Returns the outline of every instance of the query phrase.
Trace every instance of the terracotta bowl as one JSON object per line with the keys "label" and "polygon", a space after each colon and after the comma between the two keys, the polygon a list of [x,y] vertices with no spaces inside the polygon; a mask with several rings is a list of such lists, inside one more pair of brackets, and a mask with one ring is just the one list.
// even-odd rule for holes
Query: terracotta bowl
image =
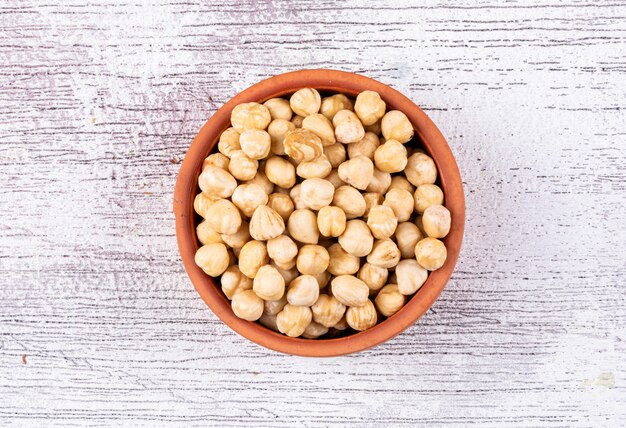
{"label": "terracotta bowl", "polygon": [[[285,353],[316,357],[341,355],[360,351],[382,343],[399,334],[417,320],[436,300],[450,277],[457,261],[463,236],[465,216],[464,196],[460,174],[452,153],[445,139],[435,125],[423,111],[409,99],[397,91],[373,79],[347,72],[320,69],[316,70],[301,70],[272,77],[256,84],[238,94],[217,111],[205,124],[194,139],[183,161],[176,184],[174,198],[174,208],[178,244],[183,263],[196,290],[215,314],[232,329],[253,342],[268,348]],[[451,211],[452,224],[450,232],[444,240],[448,253],[447,259],[442,268],[431,273],[425,283],[399,312],[370,329],[344,337],[314,340],[288,337],[273,331],[259,324],[237,318],[231,310],[230,302],[221,291],[219,281],[206,275],[194,262],[194,255],[199,246],[195,231],[198,220],[193,208],[194,197],[199,191],[197,181],[204,160],[215,148],[221,133],[230,126],[230,113],[237,104],[254,101],[261,102],[273,97],[285,96],[305,87],[312,87],[322,92],[339,92],[354,97],[363,90],[372,90],[378,92],[389,108],[400,110],[406,114],[415,128],[415,137],[408,145],[419,145],[434,159],[439,171],[439,184],[445,194],[445,205]]]}

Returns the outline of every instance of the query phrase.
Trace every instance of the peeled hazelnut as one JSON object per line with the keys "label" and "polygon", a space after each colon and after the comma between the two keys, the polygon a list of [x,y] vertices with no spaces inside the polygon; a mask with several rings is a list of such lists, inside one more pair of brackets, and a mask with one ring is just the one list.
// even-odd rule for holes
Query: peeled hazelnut
{"label": "peeled hazelnut", "polygon": [[266,265],[269,261],[269,259],[265,243],[253,240],[246,243],[241,249],[238,261],[238,265],[241,272],[249,278],[254,278],[256,275],[260,267]]}
{"label": "peeled hazelnut", "polygon": [[364,128],[366,132],[371,132],[377,135],[381,134],[381,121],[380,119],[371,125],[364,125]]}
{"label": "peeled hazelnut", "polygon": [[311,322],[307,327],[301,336],[308,339],[314,339],[324,335],[328,332],[328,328],[314,322]]}
{"label": "peeled hazelnut", "polygon": [[258,161],[250,158],[241,150],[236,150],[231,153],[231,160],[229,164],[229,171],[233,176],[239,180],[244,181],[252,180],[257,173],[258,167]]}
{"label": "peeled hazelnut", "polygon": [[221,237],[225,244],[234,249],[240,249],[246,243],[250,240],[249,224],[243,220],[241,226],[238,231],[233,234],[222,234]]}
{"label": "peeled hazelnut", "polygon": [[278,155],[285,155],[284,146],[284,139],[287,133],[291,131],[296,129],[296,127],[293,123],[288,120],[280,119],[274,119],[269,125],[267,131],[270,136],[271,140],[271,147],[270,149],[271,153]]}
{"label": "peeled hazelnut", "polygon": [[249,183],[239,185],[232,194],[232,201],[237,208],[247,217],[251,217],[258,206],[265,205],[268,201],[268,196],[258,184]]}
{"label": "peeled hazelnut", "polygon": [[354,106],[355,112],[363,124],[364,125],[371,125],[375,123],[385,115],[386,105],[377,92],[367,90],[360,93],[357,97]]}
{"label": "peeled hazelnut", "polygon": [[307,326],[311,323],[312,317],[311,310],[305,306],[295,306],[288,303],[277,316],[276,320],[277,326],[280,332],[290,337],[297,337],[303,334]]}
{"label": "peeled hazelnut", "polygon": [[307,207],[304,202],[301,196],[301,184],[298,184],[291,188],[289,192],[289,196],[293,202],[294,204],[295,209],[306,209]]}
{"label": "peeled hazelnut", "polygon": [[335,277],[331,282],[332,294],[338,301],[347,306],[362,306],[368,302],[369,289],[365,283],[356,277],[349,275],[343,275]]}
{"label": "peeled hazelnut", "polygon": [[241,226],[242,220],[239,211],[231,201],[226,199],[220,199],[211,205],[206,212],[206,221],[211,228],[217,232],[223,234],[233,234],[237,232]]}
{"label": "peeled hazelnut", "polygon": [[227,198],[231,196],[237,186],[237,183],[234,177],[228,172],[218,167],[209,165],[203,170],[198,179],[198,183],[201,190],[209,197],[215,196],[221,198]]}
{"label": "peeled hazelnut", "polygon": [[366,157],[370,159],[370,160],[374,160],[375,151],[376,151],[380,144],[379,137],[375,134],[371,132],[366,132],[361,140],[354,143],[348,144],[347,149],[348,155],[351,159],[361,155]]}
{"label": "peeled hazelnut", "polygon": [[330,274],[327,270],[322,272],[311,276],[315,277],[318,283],[320,289],[324,288],[328,283],[330,280]]}
{"label": "peeled hazelnut", "polygon": [[315,303],[311,306],[312,316],[315,322],[328,328],[333,327],[341,320],[344,315],[346,310],[346,306],[340,302],[334,297],[322,294]]}
{"label": "peeled hazelnut", "polygon": [[262,205],[256,208],[250,220],[250,235],[257,240],[266,240],[274,238],[282,234],[285,230],[285,225],[283,219],[278,213],[268,206]]}
{"label": "peeled hazelnut", "polygon": [[398,175],[393,177],[392,178],[391,183],[387,191],[391,190],[392,189],[400,189],[405,190],[412,194],[415,192],[415,188],[404,176]]}
{"label": "peeled hazelnut", "polygon": [[195,263],[208,275],[214,277],[221,275],[229,266],[229,256],[228,251],[225,245],[220,243],[213,243],[202,246],[198,249],[195,255]]}
{"label": "peeled hazelnut", "polygon": [[301,128],[302,126],[303,121],[304,117],[298,115],[294,115],[291,120],[291,123],[297,128]]}
{"label": "peeled hazelnut", "polygon": [[279,299],[283,296],[285,289],[285,285],[284,280],[280,273],[272,265],[264,265],[258,269],[257,273],[253,280],[253,290],[261,299],[270,301]]}
{"label": "peeled hazelnut", "polygon": [[223,241],[222,237],[219,233],[212,229],[208,222],[205,220],[198,224],[196,230],[196,234],[200,242],[204,245],[212,243],[222,243]]}
{"label": "peeled hazelnut", "polygon": [[272,119],[290,120],[293,114],[291,109],[290,104],[286,99],[280,98],[273,98],[266,101],[263,105],[268,108]]}
{"label": "peeled hazelnut", "polygon": [[319,231],[323,236],[330,237],[338,237],[344,232],[346,225],[346,216],[341,208],[332,206],[324,206],[319,211],[317,217],[317,223]]}
{"label": "peeled hazelnut", "polygon": [[423,184],[418,187],[414,194],[415,209],[418,213],[423,214],[425,210],[429,207],[433,205],[442,205],[444,200],[444,196],[442,191],[437,185],[433,184]]}
{"label": "peeled hazelnut", "polygon": [[308,208],[314,210],[318,210],[328,205],[332,202],[335,190],[334,186],[329,182],[321,178],[311,178],[303,181],[301,184],[300,196],[303,204]]}
{"label": "peeled hazelnut", "polygon": [[228,267],[224,273],[223,273],[220,281],[222,290],[228,299],[232,299],[234,295],[242,291],[248,290],[252,289],[253,284],[251,279],[241,273],[237,265],[233,265]]}
{"label": "peeled hazelnut", "polygon": [[319,157],[323,152],[323,146],[321,140],[317,135],[310,131],[302,128],[298,128],[292,131],[289,131],[286,135],[283,143],[285,152],[288,155],[297,162],[310,161]]}
{"label": "peeled hazelnut", "polygon": [[259,319],[258,321],[264,326],[270,329],[278,332],[279,331],[277,325],[277,315],[272,315],[264,313],[263,314]]}
{"label": "peeled hazelnut", "polygon": [[332,167],[326,156],[322,154],[317,159],[310,161],[306,162],[302,162],[298,165],[296,169],[297,175],[305,179],[310,178],[323,178],[329,175],[332,169]]}
{"label": "peeled hazelnut", "polygon": [[393,110],[386,113],[381,120],[381,130],[386,140],[394,139],[402,143],[407,143],[413,137],[414,131],[413,127],[406,115],[398,110]]}
{"label": "peeled hazelnut", "polygon": [[447,251],[443,242],[435,238],[427,237],[418,242],[415,248],[415,253],[416,259],[420,266],[430,271],[438,270],[444,264],[447,257]]}
{"label": "peeled hazelnut", "polygon": [[288,303],[285,294],[280,299],[267,301],[264,301],[264,314],[273,315],[277,315],[284,307]]}
{"label": "peeled hazelnut", "polygon": [[346,153],[345,146],[340,143],[337,143],[324,147],[324,153],[333,168],[336,168],[342,163],[346,160]]}
{"label": "peeled hazelnut", "polygon": [[225,130],[220,136],[218,144],[218,148],[219,152],[226,156],[230,158],[232,152],[241,149],[239,142],[240,133],[231,127]]}
{"label": "peeled hazelnut", "polygon": [[264,307],[263,300],[256,295],[252,290],[246,290],[234,295],[232,299],[231,306],[233,311],[237,317],[250,321],[256,321],[262,316]]}
{"label": "peeled hazelnut", "polygon": [[286,223],[294,208],[294,204],[289,195],[277,193],[271,193],[269,197],[267,204],[270,208],[274,209],[283,219]]}
{"label": "peeled hazelnut", "polygon": [[341,331],[346,330],[349,326],[346,320],[346,318],[345,313],[344,315],[337,323],[333,328],[336,331]]}
{"label": "peeled hazelnut", "polygon": [[437,168],[432,158],[423,153],[418,152],[411,155],[409,158],[404,172],[408,180],[415,186],[420,186],[424,184],[434,184],[437,178]]}
{"label": "peeled hazelnut", "polygon": [[271,139],[269,134],[265,130],[250,129],[241,133],[239,141],[242,150],[249,158],[258,160],[267,157],[270,151],[271,145]]}
{"label": "peeled hazelnut", "polygon": [[395,234],[397,245],[401,253],[401,257],[404,259],[413,258],[415,255],[414,249],[418,241],[424,238],[422,233],[416,225],[410,222],[403,222],[398,224]]}
{"label": "peeled hazelnut", "polygon": [[324,98],[321,103],[320,111],[324,116],[330,120],[332,120],[336,113],[342,110],[353,110],[353,105],[349,98],[342,94],[336,94],[329,97]]}
{"label": "peeled hazelnut", "polygon": [[193,204],[195,212],[199,215],[204,218],[206,217],[206,211],[214,202],[220,198],[216,196],[208,196],[203,193],[199,193],[194,199],[194,204]]}
{"label": "peeled hazelnut", "polygon": [[289,100],[291,108],[296,114],[305,117],[316,113],[319,111],[321,104],[321,98],[319,92],[312,88],[303,88],[294,93]]}
{"label": "peeled hazelnut", "polygon": [[370,291],[370,295],[374,294],[384,286],[387,281],[388,277],[388,269],[380,267],[367,263],[365,263],[358,272],[357,277],[363,281],[368,287]]}
{"label": "peeled hazelnut", "polygon": [[408,191],[400,189],[392,189],[387,192],[383,205],[388,206],[392,208],[399,222],[403,222],[408,221],[412,213],[413,213],[414,203],[412,195]]}
{"label": "peeled hazelnut", "polygon": [[265,174],[269,180],[269,181],[282,188],[289,189],[295,185],[296,179],[295,167],[288,161],[278,156],[268,158],[265,164]]}
{"label": "peeled hazelnut", "polygon": [[[293,267],[288,269],[284,269],[280,267],[273,261],[272,260],[271,265],[274,266],[281,275],[285,281],[285,284],[289,284],[292,280],[299,276],[299,273],[295,267],[295,263],[294,265]],[[294,257],[294,262],[295,262],[295,258]]]}
{"label": "peeled hazelnut", "polygon": [[213,153],[206,158],[203,162],[202,170],[204,170],[207,166],[211,165],[228,171],[228,166],[230,161],[228,157],[221,153]]}
{"label": "peeled hazelnut", "polygon": [[406,299],[404,295],[398,291],[398,286],[395,284],[388,284],[380,290],[375,299],[375,304],[377,309],[383,316],[390,317],[400,310],[404,305]]}
{"label": "peeled hazelnut", "polygon": [[317,275],[323,272],[327,269],[329,262],[329,254],[325,247],[319,245],[307,244],[300,248],[296,261],[296,265],[299,272],[308,275]]}
{"label": "peeled hazelnut", "polygon": [[419,265],[415,259],[406,259],[400,261],[396,267],[395,272],[399,292],[405,295],[413,295],[424,283],[428,276],[428,271]]}
{"label": "peeled hazelnut", "polygon": [[333,169],[326,177],[324,177],[327,181],[331,182],[335,188],[336,189],[346,184],[343,180],[339,177],[337,169]]}
{"label": "peeled hazelnut", "polygon": [[336,141],[333,125],[324,115],[317,113],[305,117],[302,124],[302,128],[309,130],[316,134],[321,139],[323,146],[333,145]]}
{"label": "peeled hazelnut", "polygon": [[368,186],[373,176],[374,168],[372,161],[368,158],[364,156],[358,156],[339,165],[338,170],[339,176],[343,181],[360,190],[365,190]]}
{"label": "peeled hazelnut", "polygon": [[371,180],[366,189],[367,192],[383,193],[382,194],[386,193],[391,183],[392,178],[390,173],[382,171],[375,167],[373,169],[373,175]]}
{"label": "peeled hazelnut", "polygon": [[382,239],[391,237],[395,232],[398,222],[396,217],[393,211],[390,207],[382,205],[372,207],[368,215],[367,223],[375,239]]}
{"label": "peeled hazelnut", "polygon": [[402,144],[396,140],[390,139],[376,149],[374,156],[374,160],[376,167],[382,171],[393,173],[402,171],[405,167],[407,163],[407,151],[403,144]]}
{"label": "peeled hazelnut", "polygon": [[377,313],[373,303],[368,299],[364,304],[359,307],[349,307],[346,312],[346,320],[349,326],[355,330],[360,331],[366,330],[377,324]]}
{"label": "peeled hazelnut", "polygon": [[367,257],[367,262],[376,266],[389,269],[395,267],[400,260],[400,252],[396,244],[390,239],[382,239],[375,241],[371,252]]}
{"label": "peeled hazelnut", "polygon": [[353,275],[360,269],[360,258],[350,254],[343,249],[340,244],[336,243],[329,247],[328,252],[330,260],[327,268],[330,273],[337,276],[342,275]]}
{"label": "peeled hazelnut", "polygon": [[234,128],[237,132],[241,133],[249,129],[258,129],[262,130],[268,127],[271,120],[270,110],[265,106],[255,102],[238,104],[231,112],[231,122]]}
{"label": "peeled hazelnut", "polygon": [[295,268],[296,264],[296,258],[293,259],[287,262],[283,263],[275,261],[274,262],[275,267],[285,270],[290,270]]}
{"label": "peeled hazelnut", "polygon": [[310,306],[315,303],[319,296],[319,288],[317,280],[313,276],[304,274],[294,279],[289,285],[287,293],[287,299],[290,305],[303,306]]}
{"label": "peeled hazelnut", "polygon": [[379,205],[383,203],[384,199],[383,195],[380,193],[371,192],[373,193],[363,193],[363,197],[366,203],[366,209],[363,215],[363,219],[367,219],[372,208]]}
{"label": "peeled hazelnut", "polygon": [[317,227],[317,221],[315,213],[307,209],[298,209],[293,212],[289,218],[287,228],[290,235],[295,240],[305,244],[317,244],[319,237],[319,231]]}
{"label": "peeled hazelnut", "polygon": [[337,239],[342,248],[352,255],[359,257],[367,256],[372,250],[374,241],[369,228],[366,223],[361,220],[351,220],[347,222],[345,232]]}
{"label": "peeled hazelnut", "polygon": [[365,131],[362,124],[354,112],[347,110],[341,110],[334,115],[332,122],[335,128],[335,134],[336,140],[344,144],[355,143],[362,139],[365,135]]}
{"label": "peeled hazelnut", "polygon": [[430,205],[424,212],[422,218],[422,224],[427,235],[434,238],[443,238],[449,233],[451,225],[451,218],[450,211],[442,205]]}
{"label": "peeled hazelnut", "polygon": [[289,236],[281,235],[267,241],[267,250],[270,258],[279,263],[288,263],[293,260],[298,254],[298,248],[294,241]]}
{"label": "peeled hazelnut", "polygon": [[[247,182],[249,184],[253,183],[259,185],[267,195],[271,194],[274,189],[274,185],[267,177],[261,168],[257,173],[253,179]],[[264,165],[263,168],[264,170]]]}

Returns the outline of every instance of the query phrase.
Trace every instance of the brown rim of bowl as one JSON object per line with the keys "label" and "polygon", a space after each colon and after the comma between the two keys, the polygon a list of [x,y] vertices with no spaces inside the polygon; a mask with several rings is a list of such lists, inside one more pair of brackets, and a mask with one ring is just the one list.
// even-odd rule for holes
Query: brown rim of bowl
{"label": "brown rim of bowl", "polygon": [[[194,287],[212,311],[227,325],[242,336],[266,348],[285,353],[304,356],[319,357],[339,356],[367,349],[393,338],[411,325],[430,308],[442,291],[450,277],[458,258],[464,232],[465,212],[464,196],[460,174],[454,157],[445,139],[436,126],[420,108],[404,95],[384,84],[370,78],[352,73],[334,70],[316,69],[290,72],[272,77],[257,83],[238,94],[217,110],[201,129],[193,141],[181,165],[175,188],[174,200],[177,240],[182,260]],[[448,253],[446,262],[440,269],[430,273],[424,284],[399,312],[368,330],[345,337],[315,340],[289,337],[273,331],[255,322],[246,321],[235,316],[229,302],[220,289],[219,282],[205,274],[194,262],[194,255],[199,246],[196,238],[193,202],[197,192],[197,180],[204,160],[215,147],[222,132],[230,126],[230,113],[236,105],[247,102],[263,102],[270,98],[284,96],[305,87],[311,87],[323,91],[332,91],[354,96],[367,89],[378,92],[389,108],[403,111],[412,123],[423,147],[433,158],[439,171],[439,181],[445,196],[445,205],[450,210],[452,222],[450,232],[444,240]]]}

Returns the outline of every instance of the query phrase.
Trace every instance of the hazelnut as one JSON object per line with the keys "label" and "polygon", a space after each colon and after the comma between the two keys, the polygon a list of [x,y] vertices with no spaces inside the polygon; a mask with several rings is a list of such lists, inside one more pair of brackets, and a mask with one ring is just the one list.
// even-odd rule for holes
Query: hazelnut
{"label": "hazelnut", "polygon": [[332,169],[330,173],[325,177],[324,178],[328,181],[332,183],[335,188],[336,189],[346,184],[343,181],[339,176],[338,171],[337,169]]}
{"label": "hazelnut", "polygon": [[323,146],[321,140],[317,135],[310,131],[302,128],[298,128],[292,131],[289,131],[286,135],[283,143],[285,152],[288,155],[297,162],[311,161],[319,157],[323,152]]}
{"label": "hazelnut", "polygon": [[282,234],[285,230],[285,225],[283,219],[278,213],[268,206],[262,205],[256,208],[250,220],[250,235],[256,240],[266,240],[274,238]]}
{"label": "hazelnut", "polygon": [[368,302],[369,289],[365,283],[356,277],[349,275],[342,275],[335,278],[331,281],[331,288],[333,296],[341,303],[347,306],[363,306]]}
{"label": "hazelnut", "polygon": [[[253,183],[259,185],[267,195],[271,194],[274,189],[274,184],[270,181],[262,170],[258,170],[256,174],[253,179],[247,182],[249,184]],[[264,164],[263,167],[264,170]]]}
{"label": "hazelnut", "polygon": [[297,128],[301,128],[302,126],[303,121],[304,117],[298,115],[294,115],[291,120],[291,123]]}
{"label": "hazelnut", "polygon": [[437,178],[437,168],[432,158],[423,153],[418,152],[411,155],[409,158],[404,172],[408,180],[415,186],[420,186],[424,184],[434,184]]}
{"label": "hazelnut", "polygon": [[396,279],[399,292],[405,295],[413,295],[424,283],[428,276],[428,271],[419,265],[415,259],[406,259],[399,262],[395,269]]}
{"label": "hazelnut", "polygon": [[269,134],[265,130],[250,129],[241,133],[239,141],[242,150],[249,158],[258,160],[267,157],[270,151],[271,145],[271,139]]}
{"label": "hazelnut", "polygon": [[227,248],[223,243],[212,243],[203,246],[198,249],[195,255],[195,263],[208,275],[214,277],[221,275],[229,266],[230,258]]}
{"label": "hazelnut", "polygon": [[295,306],[288,303],[277,316],[276,320],[277,326],[280,332],[290,337],[297,337],[303,334],[307,326],[311,323],[312,317],[311,310],[305,306]]}
{"label": "hazelnut", "polygon": [[288,303],[285,294],[280,299],[274,300],[264,301],[264,314],[271,315],[277,315],[284,307]]}
{"label": "hazelnut", "polygon": [[[295,263],[292,268],[286,269],[281,268],[273,261],[272,260],[271,265],[276,268],[283,278],[285,282],[285,284],[289,284],[292,280],[299,276],[299,273],[295,267]],[[295,262],[295,257],[294,260]]]}
{"label": "hazelnut", "polygon": [[407,163],[407,151],[403,144],[402,144],[396,140],[390,139],[376,149],[374,156],[374,161],[377,168],[384,172],[393,173],[403,171]]}
{"label": "hazelnut", "polygon": [[447,251],[443,242],[435,238],[427,237],[417,243],[415,249],[415,257],[420,266],[430,271],[436,270],[443,266],[447,257]]}
{"label": "hazelnut", "polygon": [[237,232],[241,226],[242,221],[240,213],[236,207],[230,200],[224,199],[220,199],[209,207],[206,212],[206,221],[212,229],[221,234],[233,234]]}
{"label": "hazelnut", "polygon": [[346,318],[345,313],[344,315],[337,323],[333,328],[333,329],[337,331],[341,331],[346,330],[349,326],[346,320]]}
{"label": "hazelnut", "polygon": [[365,131],[362,124],[354,112],[347,110],[341,110],[333,117],[332,122],[335,128],[335,134],[336,140],[344,144],[355,143],[362,139],[365,135]]}
{"label": "hazelnut", "polygon": [[398,222],[396,217],[393,211],[390,207],[382,205],[372,207],[368,215],[367,223],[375,239],[382,239],[391,237],[395,232]]}
{"label": "hazelnut", "polygon": [[271,193],[269,197],[267,205],[278,213],[283,219],[286,223],[294,208],[294,204],[289,195],[277,193]]}
{"label": "hazelnut", "polygon": [[371,180],[366,189],[367,192],[383,193],[382,194],[386,193],[391,183],[391,174],[387,172],[384,172],[375,167],[373,169],[373,175]]}
{"label": "hazelnut", "polygon": [[419,214],[423,214],[425,210],[429,207],[433,205],[442,205],[444,200],[444,196],[442,191],[437,185],[433,184],[423,184],[418,187],[414,194],[414,199],[415,209]]}
{"label": "hazelnut", "polygon": [[285,289],[285,285],[284,280],[280,273],[272,265],[264,265],[259,268],[256,275],[253,280],[253,290],[262,300],[278,300],[283,296]]}
{"label": "hazelnut", "polygon": [[323,236],[330,237],[338,237],[344,232],[346,225],[346,216],[341,208],[332,206],[324,206],[319,211],[317,217],[317,223],[319,231]]}
{"label": "hazelnut", "polygon": [[311,322],[303,332],[302,337],[309,339],[314,339],[324,335],[328,332],[328,328],[314,322]]}
{"label": "hazelnut", "polygon": [[277,321],[276,322],[277,316],[278,315],[272,315],[264,313],[263,314],[259,319],[258,321],[264,326],[270,329],[278,332]]}
{"label": "hazelnut", "polygon": [[265,174],[269,181],[282,188],[289,189],[295,185],[296,179],[295,167],[290,162],[278,156],[268,158],[265,164]]}
{"label": "hazelnut", "polygon": [[337,276],[342,275],[351,275],[356,273],[360,267],[360,258],[350,254],[343,249],[340,244],[336,243],[329,247],[328,252],[330,260],[327,268],[330,273]]}
{"label": "hazelnut", "polygon": [[267,241],[267,250],[270,258],[275,261],[282,264],[292,262],[298,254],[298,248],[294,241],[289,236],[281,235]]}
{"label": "hazelnut", "polygon": [[422,218],[422,224],[427,235],[434,238],[443,238],[449,233],[451,225],[451,218],[450,211],[442,205],[430,205],[424,212]]}
{"label": "hazelnut", "polygon": [[249,278],[254,278],[256,275],[260,267],[266,265],[269,261],[269,259],[265,243],[260,241],[253,240],[246,243],[241,249],[238,261],[238,265],[241,272]]}
{"label": "hazelnut", "polygon": [[243,291],[252,289],[253,284],[251,279],[241,273],[237,265],[230,265],[222,275],[220,282],[221,282],[221,289],[228,299],[232,299],[235,294]]}
{"label": "hazelnut", "polygon": [[335,187],[329,182],[321,178],[311,178],[305,180],[301,183],[300,196],[303,204],[308,208],[314,210],[318,210],[328,205],[332,202],[335,190]]}
{"label": "hazelnut", "polygon": [[296,169],[297,175],[301,177],[306,179],[311,178],[323,178],[329,175],[332,169],[332,167],[326,156],[322,154],[321,156],[314,160],[306,162],[302,162],[298,165]]}
{"label": "hazelnut", "polygon": [[199,241],[204,245],[212,243],[222,243],[223,241],[222,236],[217,232],[210,227],[209,223],[206,220],[197,225],[196,232]]}
{"label": "hazelnut", "polygon": [[258,167],[258,161],[250,158],[241,150],[236,150],[231,153],[231,159],[229,165],[229,171],[236,179],[244,181],[252,180],[257,173]]}
{"label": "hazelnut", "polygon": [[393,110],[386,113],[381,120],[381,131],[386,140],[394,139],[402,143],[406,143],[412,139],[414,132],[413,126],[405,114],[397,110]]}
{"label": "hazelnut", "polygon": [[319,92],[312,88],[303,88],[294,93],[289,100],[291,108],[296,114],[305,117],[316,113],[319,111],[321,104],[321,98]]}
{"label": "hazelnut", "polygon": [[327,270],[322,272],[311,276],[315,277],[318,283],[320,289],[324,288],[328,283],[330,280],[330,274]]}
{"label": "hazelnut", "polygon": [[316,275],[321,273],[327,269],[329,264],[329,254],[325,247],[318,245],[308,244],[301,247],[298,253],[296,264],[298,271],[306,275]]}
{"label": "hazelnut", "polygon": [[285,155],[284,146],[284,139],[287,133],[296,129],[296,127],[293,123],[288,120],[280,119],[274,119],[269,125],[267,131],[270,136],[271,140],[271,146],[270,150],[272,154],[279,155]]}
{"label": "hazelnut", "polygon": [[414,193],[415,189],[415,188],[404,176],[398,175],[393,177],[392,178],[391,183],[388,189],[386,190],[388,191],[392,189],[400,189],[405,190],[412,194]]}
{"label": "hazelnut", "polygon": [[295,209],[304,209],[308,207],[305,205],[301,196],[301,184],[297,184],[289,191],[289,195],[294,204]]}
{"label": "hazelnut", "polygon": [[360,331],[366,330],[377,324],[377,314],[373,303],[368,299],[361,307],[349,307],[346,312],[346,320],[349,326],[355,330]]}
{"label": "hazelnut", "polygon": [[366,132],[371,132],[377,135],[381,134],[381,121],[380,119],[371,125],[364,125],[364,128]]}
{"label": "hazelnut", "polygon": [[364,156],[370,159],[370,160],[374,160],[375,151],[376,151],[380,144],[379,137],[375,134],[371,132],[366,132],[361,140],[357,142],[348,144],[347,149],[348,155],[350,159],[354,158],[358,156]]}
{"label": "hazelnut", "polygon": [[231,112],[231,122],[233,127],[237,132],[242,133],[246,130],[251,129],[258,129],[262,130],[268,127],[271,120],[270,110],[265,106],[255,102],[238,104]]}
{"label": "hazelnut", "polygon": [[367,219],[372,208],[379,205],[383,203],[384,199],[383,195],[380,193],[371,192],[373,193],[363,193],[363,197],[366,203],[366,209],[363,215],[363,219]]}
{"label": "hazelnut", "polygon": [[237,186],[237,183],[234,177],[228,172],[218,167],[209,165],[203,170],[198,179],[199,186],[203,193],[210,197],[227,198],[231,196]]}
{"label": "hazelnut", "polygon": [[374,241],[369,228],[366,223],[361,220],[351,220],[347,222],[345,231],[338,239],[339,243],[344,250],[353,255],[359,257],[367,256],[372,250]]}
{"label": "hazelnut", "polygon": [[371,125],[375,123],[385,115],[386,105],[377,92],[367,90],[360,93],[357,97],[354,106],[355,112],[363,124],[364,125]]}
{"label": "hazelnut", "polygon": [[234,249],[240,249],[246,243],[250,240],[249,224],[243,220],[241,226],[238,231],[233,234],[222,234],[221,237],[225,244]]}
{"label": "hazelnut", "polygon": [[370,295],[374,294],[384,286],[387,281],[388,277],[388,270],[384,268],[373,265],[369,263],[365,263],[360,269],[357,275],[357,277],[363,281],[368,287]]}
{"label": "hazelnut", "polygon": [[336,140],[333,126],[330,120],[323,115],[318,113],[315,113],[305,117],[302,123],[302,128],[310,131],[316,134],[321,140],[323,145],[326,146],[336,143]]}
{"label": "hazelnut", "polygon": [[333,168],[336,168],[342,163],[346,160],[346,150],[344,145],[340,143],[336,143],[328,146],[325,146],[323,150],[325,155]]}
{"label": "hazelnut", "polygon": [[380,290],[375,299],[375,303],[376,307],[381,314],[386,317],[390,317],[400,310],[405,305],[405,296],[399,292],[397,284],[388,284]]}
{"label": "hazelnut", "polygon": [[368,186],[373,176],[374,168],[372,161],[368,158],[361,155],[342,163],[338,168],[339,177],[345,182],[357,189],[361,190],[365,190]]}
{"label": "hazelnut", "polygon": [[310,306],[315,303],[319,296],[319,288],[317,280],[313,276],[305,274],[294,279],[289,285],[287,293],[287,300],[290,305],[301,306]]}
{"label": "hazelnut", "polygon": [[289,121],[293,114],[288,100],[281,98],[272,98],[263,103],[264,106],[268,108],[272,119],[276,120],[277,119],[285,120]]}
{"label": "hazelnut", "polygon": [[353,104],[348,97],[342,94],[335,94],[335,95],[322,99],[320,111],[324,116],[330,120],[332,120],[336,113],[342,110],[353,110]]}
{"label": "hazelnut", "polygon": [[268,196],[258,184],[250,183],[239,185],[232,194],[232,201],[237,208],[247,217],[251,217],[258,206],[265,205],[268,201]]}
{"label": "hazelnut", "polygon": [[295,240],[305,244],[317,244],[319,237],[319,231],[317,227],[317,221],[315,213],[307,209],[298,209],[293,212],[289,218],[287,228],[290,235]]}
{"label": "hazelnut", "polygon": [[397,217],[399,222],[403,222],[408,221],[413,212],[414,206],[413,196],[408,191],[400,189],[392,189],[387,192],[383,205],[391,207]]}
{"label": "hazelnut", "polygon": [[340,302],[334,297],[322,294],[311,307],[312,317],[315,322],[328,328],[333,327],[341,320],[344,315],[346,310],[346,306]]}
{"label": "hazelnut", "polygon": [[400,252],[396,244],[390,239],[382,239],[375,241],[371,252],[367,257],[367,262],[376,266],[389,269],[395,267],[400,260]]}
{"label": "hazelnut", "polygon": [[245,290],[234,295],[232,299],[231,306],[233,311],[237,317],[250,321],[256,321],[262,316],[264,307],[263,300],[256,295],[253,290]]}
{"label": "hazelnut", "polygon": [[410,222],[403,222],[398,224],[395,234],[397,245],[401,253],[401,258],[406,259],[415,257],[415,251],[414,253],[415,246],[419,240],[423,239],[423,234],[416,225]]}
{"label": "hazelnut", "polygon": [[213,153],[206,158],[203,162],[202,170],[204,170],[207,166],[211,165],[228,171],[228,167],[230,160],[228,157],[221,153]]}
{"label": "hazelnut", "polygon": [[203,193],[199,193],[194,199],[194,211],[199,215],[204,218],[206,217],[206,211],[215,201],[221,199],[216,196],[208,196]]}
{"label": "hazelnut", "polygon": [[231,127],[225,130],[220,136],[218,144],[218,148],[219,152],[226,156],[230,158],[232,152],[241,149],[239,141],[240,133]]}

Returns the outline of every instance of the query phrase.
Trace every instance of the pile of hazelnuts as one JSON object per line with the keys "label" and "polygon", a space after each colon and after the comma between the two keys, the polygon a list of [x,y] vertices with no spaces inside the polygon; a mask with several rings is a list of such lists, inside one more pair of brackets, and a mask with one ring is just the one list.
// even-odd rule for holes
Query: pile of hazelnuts
{"label": "pile of hazelnuts", "polygon": [[377,92],[363,91],[353,100],[340,93],[322,98],[314,88],[303,88],[287,99],[273,97],[262,104],[254,102],[240,104],[231,111],[231,126],[220,135],[217,152],[205,158],[198,181],[201,191],[194,200],[194,210],[204,219],[197,225],[197,237],[202,245],[195,254],[195,262],[208,276],[217,277],[235,315],[248,321],[258,321],[267,327],[292,337],[318,338],[335,336],[347,328],[362,332],[398,312],[427,279],[429,272],[441,268],[448,255],[442,240],[450,231],[451,215],[444,205],[444,193],[436,183],[438,173],[434,161],[423,150],[406,145],[414,136],[413,126],[403,111],[389,110]]}

